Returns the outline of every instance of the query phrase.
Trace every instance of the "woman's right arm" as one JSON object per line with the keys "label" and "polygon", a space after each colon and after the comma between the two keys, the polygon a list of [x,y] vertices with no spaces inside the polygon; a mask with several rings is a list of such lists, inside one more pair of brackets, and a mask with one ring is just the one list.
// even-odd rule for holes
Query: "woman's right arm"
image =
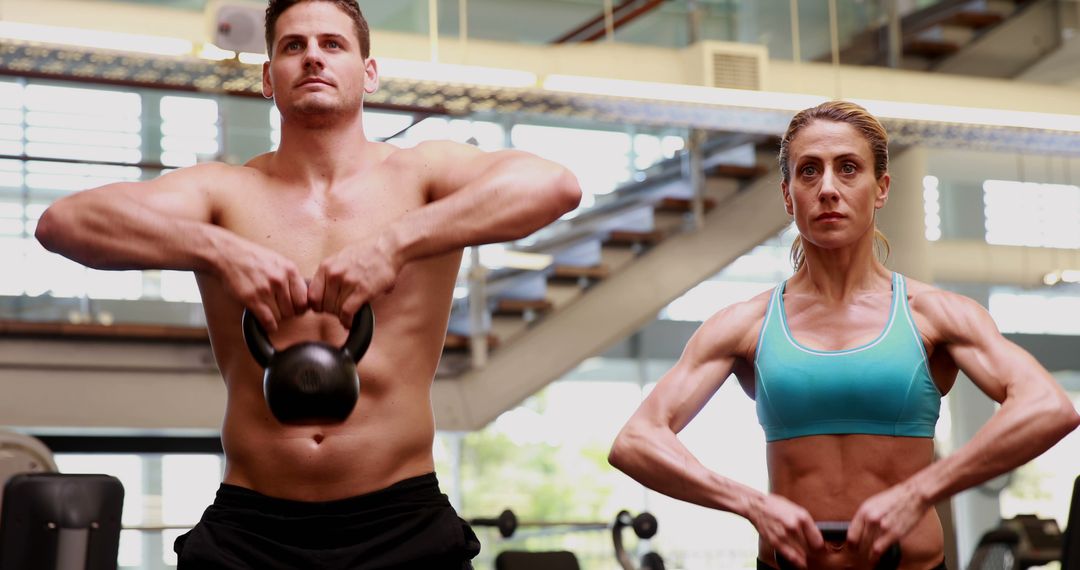
{"label": "woman's right arm", "polygon": [[114,183],[68,196],[53,203],[43,214],[34,235],[45,248],[92,268],[113,270],[128,269],[165,269],[194,271],[218,277],[231,293],[254,312],[269,330],[276,330],[276,322],[306,310],[306,284],[294,263],[275,252],[244,239],[213,223],[218,214],[212,188],[236,179],[235,167],[211,163],[177,170],[150,181]]}
{"label": "woman's right arm", "polygon": [[676,436],[700,411],[733,371],[736,359],[749,352],[745,347],[754,341],[748,333],[761,318],[763,307],[753,301],[731,306],[719,312],[703,324],[690,340],[677,364],[666,373],[619,433],[609,454],[609,463],[647,487],[677,499],[739,515],[750,521],[766,541],[797,566],[804,567],[808,550],[823,548],[823,540],[810,515],[805,509],[777,495],[766,494],[707,469]]}

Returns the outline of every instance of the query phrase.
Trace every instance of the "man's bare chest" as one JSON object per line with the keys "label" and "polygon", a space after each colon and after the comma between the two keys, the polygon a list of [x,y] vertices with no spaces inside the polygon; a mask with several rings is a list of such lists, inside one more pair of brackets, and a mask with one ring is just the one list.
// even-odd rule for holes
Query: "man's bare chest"
{"label": "man's bare chest", "polygon": [[322,260],[349,245],[376,239],[401,217],[423,205],[421,192],[416,189],[390,187],[375,180],[367,183],[324,191],[282,187],[246,188],[238,190],[226,199],[217,223],[222,227],[252,242],[277,252],[294,261],[305,275],[312,275]]}

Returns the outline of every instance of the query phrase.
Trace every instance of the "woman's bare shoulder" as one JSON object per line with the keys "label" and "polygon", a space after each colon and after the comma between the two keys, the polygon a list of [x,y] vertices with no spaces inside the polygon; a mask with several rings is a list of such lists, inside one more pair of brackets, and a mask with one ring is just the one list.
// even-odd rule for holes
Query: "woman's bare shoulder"
{"label": "woman's bare shoulder", "polygon": [[712,344],[728,347],[741,356],[746,356],[752,353],[774,289],[770,288],[744,301],[733,303],[718,311],[703,323],[697,334],[705,336]]}

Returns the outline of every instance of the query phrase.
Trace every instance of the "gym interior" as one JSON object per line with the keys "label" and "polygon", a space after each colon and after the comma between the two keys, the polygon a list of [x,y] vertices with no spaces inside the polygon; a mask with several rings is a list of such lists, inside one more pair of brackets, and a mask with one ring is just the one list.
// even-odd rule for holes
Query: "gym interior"
{"label": "gym interior", "polygon": [[[828,99],[856,100],[881,119],[890,132],[893,191],[877,222],[892,244],[888,267],[985,305],[1005,336],[1034,355],[1080,407],[1080,4],[1072,0],[359,0],[372,29],[372,54],[380,63],[382,86],[364,103],[367,136],[405,148],[445,138],[490,150],[519,148],[567,166],[579,179],[584,195],[579,208],[523,241],[468,248],[460,270],[442,359],[433,387],[436,465],[441,487],[484,542],[475,567],[492,569],[501,551],[569,551],[580,568],[754,569],[758,534],[740,517],[674,500],[646,489],[608,464],[606,455],[619,429],[680,354],[694,330],[714,312],[774,287],[793,273],[788,250],[796,233],[780,199],[777,142],[793,112]],[[37,220],[54,199],[113,181],[145,180],[204,161],[241,163],[278,145],[281,119],[259,90],[264,50],[260,2],[201,0],[0,0],[0,478],[26,471],[109,475],[124,486],[117,567],[159,570],[176,567],[171,541],[196,522],[222,480],[223,460],[219,435],[225,392],[211,352],[195,278],[184,271],[94,271],[45,250],[34,238]],[[1079,431],[1032,461],[941,504],[949,568],[1080,568]],[[751,400],[728,381],[679,438],[709,468],[755,488],[767,490],[765,443]],[[996,410],[993,402],[962,377],[944,400],[934,442],[941,457],[965,443]],[[25,503],[4,495],[4,522]],[[11,533],[0,541],[0,561],[10,541],[30,540]]]}

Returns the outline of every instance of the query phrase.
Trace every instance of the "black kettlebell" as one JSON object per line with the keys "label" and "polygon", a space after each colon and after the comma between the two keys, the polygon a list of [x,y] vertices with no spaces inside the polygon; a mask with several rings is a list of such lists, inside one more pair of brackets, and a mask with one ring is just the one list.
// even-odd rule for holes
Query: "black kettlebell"
{"label": "black kettlebell", "polygon": [[339,348],[320,341],[303,341],[280,351],[274,349],[264,328],[249,310],[244,310],[242,324],[245,341],[254,359],[265,369],[263,386],[265,399],[273,415],[282,423],[335,423],[344,421],[351,413],[357,402],[360,388],[356,365],[366,352],[373,336],[374,318],[370,305],[365,304],[354,316],[352,325],[344,345]]}
{"label": "black kettlebell", "polygon": [[[815,523],[826,542],[839,543],[846,541],[848,529],[851,524],[847,521],[822,521]],[[894,570],[899,567],[901,556],[901,551],[898,543],[893,543],[885,551],[875,566],[875,570]],[[787,559],[780,554],[779,550],[774,550],[775,559],[780,570],[786,570],[796,568]]]}

